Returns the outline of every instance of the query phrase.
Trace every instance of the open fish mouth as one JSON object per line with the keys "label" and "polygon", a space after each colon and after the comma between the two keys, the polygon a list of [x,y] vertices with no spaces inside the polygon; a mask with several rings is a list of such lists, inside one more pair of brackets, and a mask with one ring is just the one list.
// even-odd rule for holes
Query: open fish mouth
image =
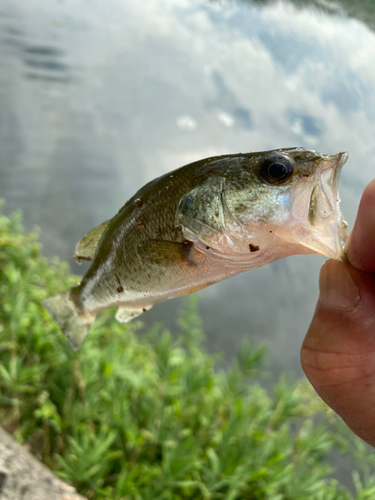
{"label": "open fish mouth", "polygon": [[335,155],[328,156],[326,159],[320,161],[318,172],[319,182],[321,191],[333,212],[339,211],[339,202],[338,191],[339,179],[342,168],[347,161],[348,157],[348,152],[342,152]]}
{"label": "open fish mouth", "polygon": [[[318,247],[322,247],[318,251],[332,258],[340,260],[345,260],[344,248],[348,235],[347,228],[347,224],[343,219],[340,208],[340,201],[338,191],[340,174],[343,166],[347,162],[348,156],[348,152],[341,152],[320,159],[314,178],[313,185],[311,192],[308,214],[308,221],[315,234],[315,239]],[[324,246],[326,251],[322,251]]]}

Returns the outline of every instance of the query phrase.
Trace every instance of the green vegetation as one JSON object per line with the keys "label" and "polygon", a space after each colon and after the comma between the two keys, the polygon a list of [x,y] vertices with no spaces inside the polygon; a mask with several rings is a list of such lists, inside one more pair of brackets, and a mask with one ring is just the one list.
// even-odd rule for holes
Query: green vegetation
{"label": "green vegetation", "polygon": [[[353,18],[365,23],[370,29],[375,30],[375,4],[374,0],[293,0],[288,0],[298,8],[303,9],[307,7],[313,8],[319,11],[338,16]],[[256,4],[263,5],[267,5],[277,3],[278,0],[242,0],[247,4],[252,5]]]}
{"label": "green vegetation", "polygon": [[[41,256],[36,233],[24,235],[19,214],[10,218],[0,216],[0,423],[49,467],[90,499],[133,500],[181,499],[270,500],[342,500],[375,498],[375,479],[372,474],[375,458],[360,441],[347,432],[337,417],[320,402],[305,382],[296,384],[280,379],[270,396],[253,378],[258,371],[265,350],[248,345],[243,347],[231,369],[224,372],[215,367],[218,360],[205,353],[200,346],[203,336],[195,300],[187,301],[186,311],[181,315],[179,330],[172,335],[159,325],[141,339],[134,335],[140,323],[126,326],[114,322],[112,311],[101,314],[83,347],[76,353],[72,352],[56,324],[51,320],[42,306],[42,299],[75,283],[78,279],[69,275],[68,266],[57,261],[49,262]],[[352,455],[358,462],[358,472],[354,473],[355,497],[332,477],[331,452]]]}

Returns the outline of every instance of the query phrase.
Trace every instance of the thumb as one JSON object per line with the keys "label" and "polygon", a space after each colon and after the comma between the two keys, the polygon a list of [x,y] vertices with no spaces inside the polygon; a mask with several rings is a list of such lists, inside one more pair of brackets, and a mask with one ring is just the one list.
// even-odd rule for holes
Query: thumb
{"label": "thumb", "polygon": [[301,350],[301,363],[307,377],[323,400],[340,415],[350,428],[360,437],[375,446],[375,280],[372,274],[362,272],[349,265],[331,260],[326,262],[321,270],[320,281],[320,295],[315,313]]}
{"label": "thumb", "polygon": [[350,264],[333,261],[327,261],[322,268],[320,276],[320,295],[314,315],[301,350],[301,363],[307,377],[323,400],[342,417],[347,424],[356,434],[375,447],[375,275],[371,273],[375,272],[375,181],[372,181],[365,190],[361,200],[356,221],[348,242],[346,250]]}

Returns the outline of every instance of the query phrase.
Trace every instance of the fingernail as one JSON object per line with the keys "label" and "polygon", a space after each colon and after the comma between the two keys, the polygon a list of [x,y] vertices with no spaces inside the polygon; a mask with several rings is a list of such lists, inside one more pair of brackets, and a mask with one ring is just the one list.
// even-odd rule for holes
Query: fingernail
{"label": "fingernail", "polygon": [[325,305],[329,307],[341,309],[353,309],[358,305],[360,298],[360,293],[358,287],[354,282],[345,264],[333,261],[328,261],[323,267],[321,271],[319,284],[320,288],[320,293],[319,300]]}

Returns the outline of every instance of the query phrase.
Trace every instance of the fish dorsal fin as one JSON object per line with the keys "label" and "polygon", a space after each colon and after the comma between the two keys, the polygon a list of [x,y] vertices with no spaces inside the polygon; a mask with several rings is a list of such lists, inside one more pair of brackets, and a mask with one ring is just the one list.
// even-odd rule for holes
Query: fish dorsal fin
{"label": "fish dorsal fin", "polygon": [[148,264],[166,267],[184,264],[195,264],[190,258],[190,254],[193,244],[192,242],[188,241],[180,243],[176,242],[159,240],[147,240],[138,244],[137,249],[137,253],[141,261]]}
{"label": "fish dorsal fin", "polygon": [[96,250],[98,244],[100,240],[102,235],[107,227],[110,221],[106,221],[99,226],[95,228],[85,235],[77,244],[75,250],[74,259],[80,264],[85,261],[89,260],[93,260]]}

